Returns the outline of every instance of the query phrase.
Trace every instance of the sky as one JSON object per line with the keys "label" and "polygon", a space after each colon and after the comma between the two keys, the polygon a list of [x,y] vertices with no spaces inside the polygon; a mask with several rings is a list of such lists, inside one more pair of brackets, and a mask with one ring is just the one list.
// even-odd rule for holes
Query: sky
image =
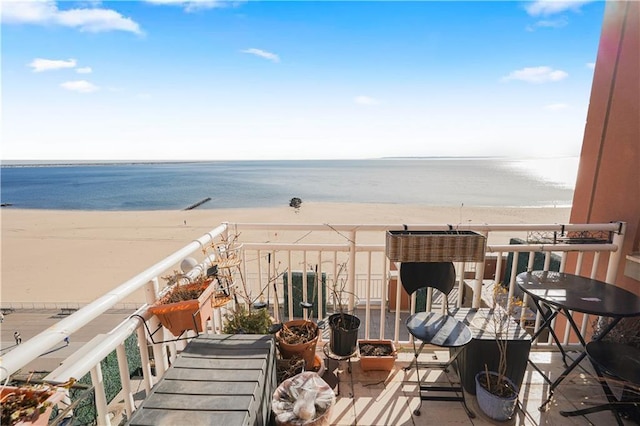
{"label": "sky", "polygon": [[472,156],[576,156],[580,154],[604,10],[604,1],[302,1],[23,1],[1,0],[1,160],[176,160],[349,159],[389,157]]}

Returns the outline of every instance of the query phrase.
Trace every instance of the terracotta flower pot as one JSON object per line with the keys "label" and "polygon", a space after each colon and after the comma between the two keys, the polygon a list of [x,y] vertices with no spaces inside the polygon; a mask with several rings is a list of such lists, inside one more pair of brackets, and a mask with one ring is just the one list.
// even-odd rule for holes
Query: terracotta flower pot
{"label": "terracotta flower pot", "polygon": [[318,328],[316,324],[307,320],[294,320],[284,323],[284,326],[288,328],[303,326],[308,325],[315,329],[315,337],[311,340],[305,343],[301,343],[291,344],[284,341],[282,337],[282,329],[276,333],[276,338],[280,353],[283,359],[289,359],[297,355],[305,361],[305,370],[310,370],[313,368],[315,361],[315,355],[318,336]]}
{"label": "terracotta flower pot", "polygon": [[[213,309],[212,304],[212,295],[214,291],[214,287],[211,280],[200,284],[203,288],[199,298],[171,303],[162,303],[165,297],[148,309],[152,314],[156,315],[161,324],[171,332],[174,336],[180,336],[185,330],[194,330],[200,333],[206,330],[206,323],[212,316]],[[182,287],[189,286],[194,286],[197,284],[188,284]]]}
{"label": "terracotta flower pot", "polygon": [[[363,371],[392,371],[397,356],[397,352],[393,343],[391,340],[362,339],[358,341],[358,347],[360,355],[360,364]],[[369,349],[371,347],[376,348],[380,348],[379,352],[384,353],[389,355],[369,355],[365,349]]]}

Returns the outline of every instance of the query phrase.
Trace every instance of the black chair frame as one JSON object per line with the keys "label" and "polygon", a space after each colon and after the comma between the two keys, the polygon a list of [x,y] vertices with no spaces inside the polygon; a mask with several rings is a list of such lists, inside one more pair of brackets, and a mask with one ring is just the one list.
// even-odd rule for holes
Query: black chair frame
{"label": "black chair frame", "polygon": [[[457,358],[466,345],[471,341],[472,335],[468,326],[451,315],[449,310],[447,297],[455,285],[455,269],[452,262],[405,262],[400,265],[400,278],[404,289],[410,295],[422,288],[432,288],[438,290],[443,294],[444,314],[440,314],[433,312],[420,312],[410,315],[406,322],[407,329],[412,336],[414,355],[412,362],[405,370],[410,370],[414,364],[419,388],[420,404],[414,411],[415,416],[419,416],[422,402],[426,400],[437,401],[460,401],[470,418],[475,418],[475,414],[467,405],[463,388],[459,376],[457,385],[450,382],[450,386],[424,385],[420,375],[420,367],[427,369],[440,369],[447,373],[450,366],[454,365],[456,372],[460,371],[456,364]],[[449,361],[442,363],[418,363],[418,357],[427,344],[449,349],[450,354]],[[420,340],[420,346],[416,345],[416,340]]]}

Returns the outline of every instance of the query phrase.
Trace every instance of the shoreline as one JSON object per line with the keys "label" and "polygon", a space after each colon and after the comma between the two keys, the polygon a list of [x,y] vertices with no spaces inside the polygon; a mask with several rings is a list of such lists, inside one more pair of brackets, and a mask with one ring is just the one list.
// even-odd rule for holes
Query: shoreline
{"label": "shoreline", "polygon": [[[92,211],[21,209],[13,208],[0,210],[2,237],[1,256],[2,308],[14,303],[87,304],[213,229],[222,222],[241,223],[346,224],[374,224],[391,225],[414,224],[454,225],[493,224],[541,224],[568,223],[570,207],[438,207],[419,205],[344,203],[309,203],[303,203],[298,211],[289,206],[254,208],[134,211]],[[246,237],[254,241],[272,241],[274,234],[256,230]],[[144,292],[140,290],[123,299],[122,303],[144,303]]]}

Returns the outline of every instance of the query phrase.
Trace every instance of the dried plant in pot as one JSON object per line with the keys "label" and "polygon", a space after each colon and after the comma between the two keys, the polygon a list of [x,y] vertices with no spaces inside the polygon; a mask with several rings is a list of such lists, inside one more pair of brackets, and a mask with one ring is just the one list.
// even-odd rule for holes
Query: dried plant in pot
{"label": "dried plant in pot", "polygon": [[349,305],[345,300],[351,297],[356,298],[347,288],[347,283],[346,275],[346,263],[340,264],[340,266],[330,290],[331,295],[333,299],[336,312],[329,316],[328,321],[330,329],[330,340],[329,345],[332,353],[341,357],[348,357],[356,353],[360,320],[357,316],[350,314]]}
{"label": "dried plant in pot", "polygon": [[4,426],[25,425],[47,425],[52,412],[55,405],[64,398],[65,394],[64,390],[70,387],[75,383],[76,379],[71,379],[67,382],[59,385],[43,384],[32,384],[28,383],[16,386],[10,386],[4,385],[0,386],[1,414],[0,424]]}
{"label": "dried plant in pot", "polygon": [[164,278],[170,283],[168,289],[155,304],[149,307],[149,311],[157,317],[161,324],[175,336],[179,336],[187,330],[193,330],[199,333],[205,331],[207,322],[212,317],[212,298],[214,290],[213,282],[215,278],[201,275],[192,280],[186,275],[175,272],[173,276]]}
{"label": "dried plant in pot", "polygon": [[491,371],[485,363],[484,370],[477,373],[475,377],[476,387],[476,396],[479,407],[484,413],[494,420],[503,421],[510,419],[514,414],[517,403],[519,388],[507,375],[507,364],[508,336],[516,307],[522,306],[522,301],[516,297],[507,301],[506,307],[501,306],[497,301],[505,297],[506,290],[500,286],[495,286],[493,297],[495,302],[487,326],[494,335],[499,355],[497,370]]}
{"label": "dried plant in pot", "polygon": [[317,324],[311,321],[302,319],[303,320],[294,320],[286,322],[282,325],[282,329],[276,333],[276,339],[280,353],[283,359],[290,359],[294,357],[298,357],[304,359],[306,370],[313,370],[315,363],[315,356],[318,337],[319,333]]}
{"label": "dried plant in pot", "polygon": [[276,371],[277,383],[279,384],[286,380],[299,374],[303,372],[305,368],[305,363],[303,359],[298,357],[294,357],[287,359],[276,359]]}
{"label": "dried plant in pot", "polygon": [[395,346],[391,340],[385,339],[381,340],[371,339],[359,339],[358,344],[361,370],[366,371],[392,371],[397,356],[397,352]]}
{"label": "dried plant in pot", "polygon": [[[319,335],[318,325],[312,321],[303,319],[297,319],[282,323],[274,324],[268,332],[275,333],[275,340],[282,360],[289,360],[293,364],[297,364],[296,360],[303,360],[305,370],[313,370],[316,363],[316,348]],[[278,301],[278,281],[285,273],[279,273],[277,265],[275,267],[275,271],[271,272],[271,256],[268,257],[270,277],[266,285],[261,292],[261,297],[264,290],[273,284],[275,300]],[[260,299],[257,305],[265,305],[264,301]],[[276,303],[275,309],[279,309],[280,304]],[[277,318],[283,318],[280,312]],[[255,302],[250,305],[255,306]]]}

